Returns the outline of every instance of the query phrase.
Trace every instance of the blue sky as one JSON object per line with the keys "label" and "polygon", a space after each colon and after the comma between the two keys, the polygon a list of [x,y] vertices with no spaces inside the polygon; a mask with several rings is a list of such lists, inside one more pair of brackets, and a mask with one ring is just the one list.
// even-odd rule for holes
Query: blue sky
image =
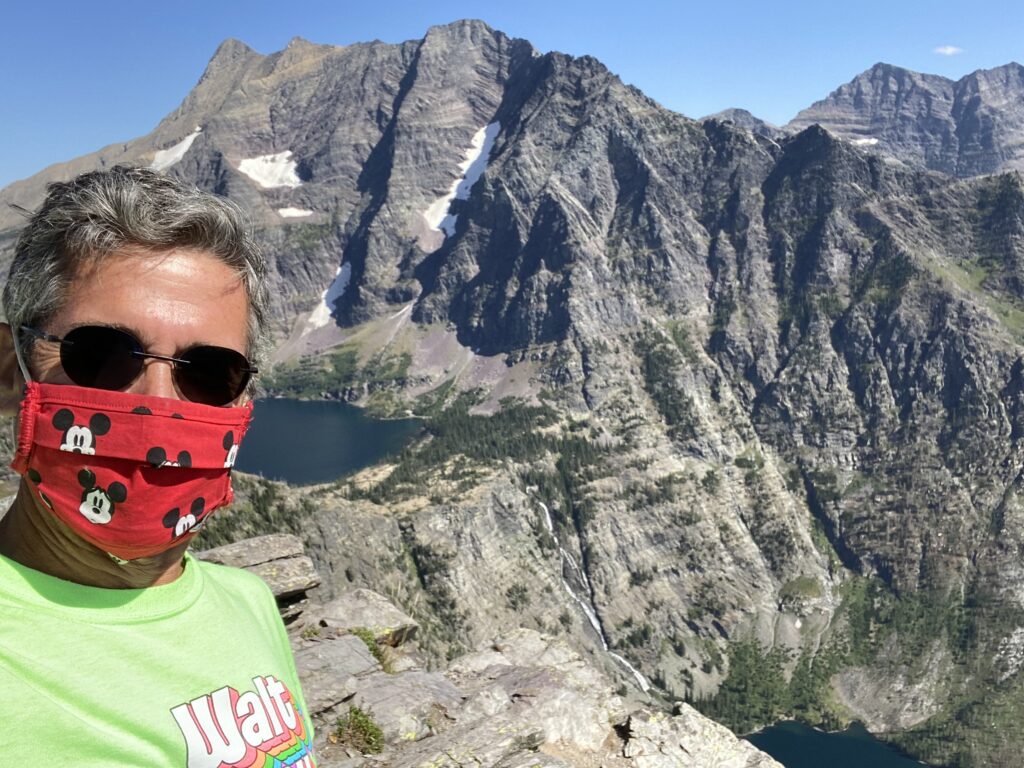
{"label": "blue sky", "polygon": [[[122,0],[11,2],[0,13],[0,104],[0,187],[47,166],[150,131],[191,90],[218,44],[227,37],[237,37],[264,54],[279,50],[295,35],[320,43],[340,44],[377,39],[394,42],[421,37],[428,27],[462,18],[479,18],[510,35],[528,39],[540,50],[592,55],[665,106],[695,118],[736,105],[778,124],[878,61],[955,78],[975,70],[1024,60],[1024,2],[939,2],[856,0],[833,2],[641,0],[613,2],[605,0],[476,0],[338,0],[328,1]],[[934,52],[945,45],[962,50],[952,56]]]}

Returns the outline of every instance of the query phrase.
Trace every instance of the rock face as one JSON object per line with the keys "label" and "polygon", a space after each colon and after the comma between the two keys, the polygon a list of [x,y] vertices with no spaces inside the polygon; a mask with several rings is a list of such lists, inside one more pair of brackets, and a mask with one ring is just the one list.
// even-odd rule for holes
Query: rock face
{"label": "rock face", "polygon": [[385,599],[371,590],[365,589],[356,589],[345,593],[318,608],[310,620],[321,626],[337,629],[367,628],[371,632],[379,644],[391,646],[399,646],[414,638],[418,627],[416,622]]}
{"label": "rock face", "polygon": [[[720,766],[777,766],[773,760],[690,708],[677,718],[645,712],[627,715],[606,679],[566,645],[531,630],[518,630],[475,652],[455,660],[443,674],[414,668],[394,674],[365,670],[346,686],[334,687],[335,706],[320,710],[319,748],[323,765],[454,766],[468,765],[623,766],[672,767],[681,765]],[[389,748],[378,758],[348,763],[353,751],[331,741],[332,717],[344,713],[351,704],[370,714],[382,730]],[[344,679],[351,664],[338,660],[330,665],[309,665],[305,656],[312,650],[338,643],[351,635],[334,639],[326,634],[319,639],[300,641],[297,656],[304,681],[315,693],[318,708],[326,704],[324,678]],[[351,653],[363,658],[354,643],[339,646],[338,654]]]}
{"label": "rock face", "polygon": [[[277,392],[331,393],[393,412],[409,407],[436,416],[424,446],[347,481],[301,492],[266,483],[240,494],[237,531],[299,530],[324,577],[323,602],[362,586],[397,598],[419,625],[417,640],[433,664],[473,650],[519,624],[565,639],[620,685],[696,701],[752,682],[737,678],[745,642],[788,654],[754,721],[785,707],[771,691],[801,682],[804,712],[837,707],[882,729],[918,729],[910,744],[940,762],[970,764],[1020,753],[1020,729],[980,727],[1024,705],[1019,629],[1024,623],[1024,475],[1024,181],[1018,172],[975,176],[1020,166],[1020,66],[1012,65],[949,82],[880,65],[800,117],[787,136],[754,134],[735,119],[696,122],[663,109],[591,58],[539,52],[478,22],[457,22],[400,45],[315,46],[299,40],[267,57],[231,40],[221,46],[194,92],[149,135],[50,170],[1,191],[0,203],[38,204],[45,181],[115,162],[146,162],[235,199],[251,212],[274,269]],[[901,682],[885,696],[851,695],[850,680]],[[0,204],[0,252],[9,255],[18,221]]]}
{"label": "rock face", "polygon": [[320,579],[310,558],[305,555],[302,541],[291,534],[270,534],[225,545],[200,552],[198,558],[221,564],[250,570],[268,583],[286,620],[291,621],[306,608],[306,592],[320,584]]}
{"label": "rock face", "polygon": [[757,117],[747,110],[732,108],[702,118],[701,123],[710,120],[727,121],[763,137],[771,139],[781,138],[785,132],[780,128]]}
{"label": "rock face", "polygon": [[1014,63],[989,70],[978,70],[956,81],[937,76],[920,74],[881,62],[801,112],[786,126],[786,130],[796,132],[816,123],[855,143],[885,152],[913,165],[963,177],[1014,170],[1024,170],[1024,66]]}
{"label": "rock face", "polygon": [[643,712],[631,715],[626,726],[629,738],[624,748],[624,756],[634,759],[638,768],[669,768],[688,765],[712,768],[774,768],[780,764],[745,741],[733,741],[728,730],[704,717],[687,705],[683,705],[679,714],[673,717]]}
{"label": "rock face", "polygon": [[[780,764],[684,704],[675,716],[639,709],[630,710],[611,690],[610,681],[563,642],[527,629],[517,629],[455,660],[441,673],[421,669],[412,624],[407,615],[384,597],[368,589],[354,589],[323,605],[314,600],[289,630],[306,702],[316,727],[318,764],[322,768],[369,766],[406,767],[508,766],[677,768],[686,764],[706,768],[772,768]],[[276,593],[281,586],[265,564],[288,563],[296,556],[294,537],[269,535],[198,553],[201,558],[248,569],[263,578]],[[364,756],[338,729],[338,722],[353,706],[369,716],[384,738],[378,750]],[[371,629],[365,639],[350,632]],[[382,666],[382,645],[391,651]]]}

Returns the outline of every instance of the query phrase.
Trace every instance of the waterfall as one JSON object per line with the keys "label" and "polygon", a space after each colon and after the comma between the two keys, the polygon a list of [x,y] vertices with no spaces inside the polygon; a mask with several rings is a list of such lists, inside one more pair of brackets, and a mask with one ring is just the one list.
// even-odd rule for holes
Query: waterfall
{"label": "waterfall", "polygon": [[[610,650],[606,634],[590,600],[585,600],[577,593],[563,576],[562,583],[567,593],[577,602],[595,630],[602,644],[603,649],[632,674],[642,691],[646,692],[650,689],[650,685],[645,677],[621,655]],[[554,530],[553,522],[548,506],[543,502],[537,501],[543,510],[547,529],[554,539],[561,555],[562,560],[577,574],[588,595],[592,594],[590,583],[586,573],[576,560],[559,542]]]}

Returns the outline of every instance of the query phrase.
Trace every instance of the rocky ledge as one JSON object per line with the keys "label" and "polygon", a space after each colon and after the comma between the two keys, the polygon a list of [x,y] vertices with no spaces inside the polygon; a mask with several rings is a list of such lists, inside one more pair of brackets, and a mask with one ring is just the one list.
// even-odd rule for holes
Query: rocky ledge
{"label": "rocky ledge", "polygon": [[319,768],[401,768],[475,766],[502,768],[771,768],[781,764],[681,702],[671,714],[629,705],[613,692],[610,680],[565,643],[530,629],[509,629],[504,635],[451,662],[445,670],[428,670],[416,646],[417,623],[380,594],[357,588],[323,604],[305,594],[320,581],[296,537],[274,534],[202,552],[199,557],[249,569],[268,581],[285,614],[306,699],[315,724]]}

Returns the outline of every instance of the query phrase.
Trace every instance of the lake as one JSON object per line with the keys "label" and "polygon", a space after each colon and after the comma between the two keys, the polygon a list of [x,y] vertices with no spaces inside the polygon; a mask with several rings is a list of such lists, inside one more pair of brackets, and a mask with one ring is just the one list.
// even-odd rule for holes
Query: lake
{"label": "lake", "polygon": [[388,455],[399,451],[421,430],[423,422],[419,419],[384,420],[371,418],[361,409],[341,401],[304,401],[288,399],[260,399],[256,403],[250,428],[239,450],[235,466],[238,470],[299,485],[326,482],[375,463]]}
{"label": "lake", "polygon": [[795,722],[787,721],[775,725],[746,738],[788,768],[865,768],[919,768],[924,764],[902,755],[867,732],[861,724],[855,723],[845,731],[833,733],[824,733]]}

